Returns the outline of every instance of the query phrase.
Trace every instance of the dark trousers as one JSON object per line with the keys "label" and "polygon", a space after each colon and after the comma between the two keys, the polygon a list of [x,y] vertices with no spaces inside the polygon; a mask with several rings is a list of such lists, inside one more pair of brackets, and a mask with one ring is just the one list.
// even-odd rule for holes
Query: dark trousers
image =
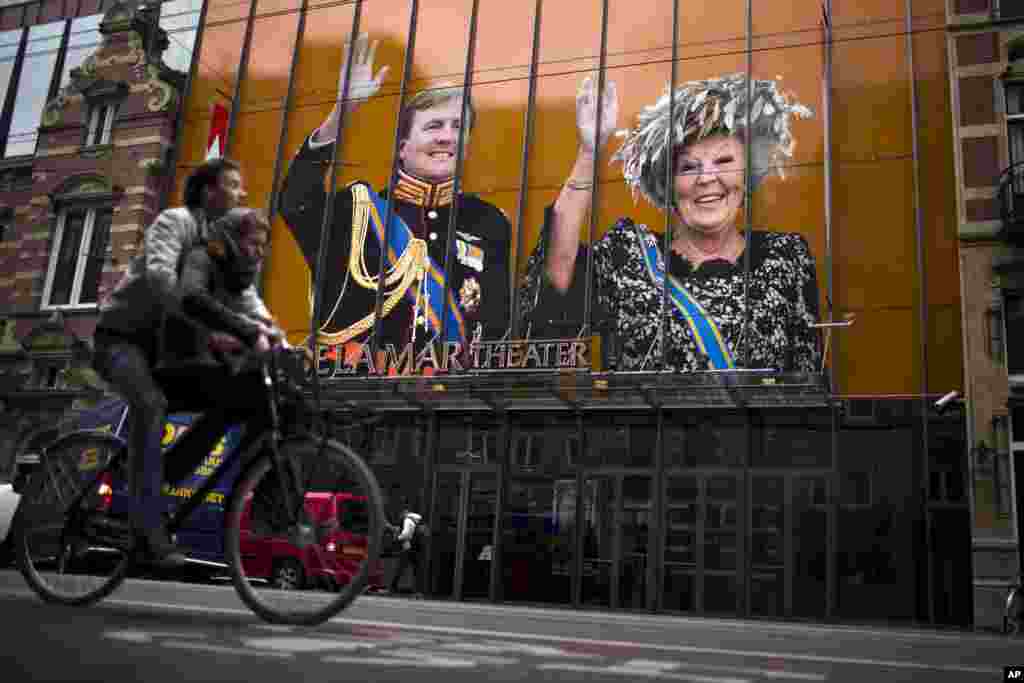
{"label": "dark trousers", "polygon": [[[145,349],[137,344],[113,338],[98,332],[95,338],[94,368],[129,404],[129,473],[131,490],[137,504],[136,519],[144,528],[153,529],[162,525],[161,487],[164,480],[177,483],[193,472],[231,425],[251,419],[265,420],[269,418],[267,396],[261,373],[253,372],[233,375],[226,367],[206,364],[180,367],[154,372]],[[203,414],[174,446],[175,457],[170,459],[164,478],[161,442],[168,412],[199,412]]]}
{"label": "dark trousers", "polygon": [[413,571],[413,582],[414,592],[419,591],[419,555],[418,550],[414,548],[400,550],[398,564],[390,585],[391,592],[397,592],[400,581],[407,569],[411,567]]}

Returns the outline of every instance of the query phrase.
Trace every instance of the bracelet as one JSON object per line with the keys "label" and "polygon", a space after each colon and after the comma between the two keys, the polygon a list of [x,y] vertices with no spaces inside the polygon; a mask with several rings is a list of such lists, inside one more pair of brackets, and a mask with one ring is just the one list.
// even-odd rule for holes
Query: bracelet
{"label": "bracelet", "polygon": [[579,182],[574,179],[570,178],[566,183],[566,187],[572,190],[580,191],[584,190],[588,190],[593,187],[593,183],[590,181]]}

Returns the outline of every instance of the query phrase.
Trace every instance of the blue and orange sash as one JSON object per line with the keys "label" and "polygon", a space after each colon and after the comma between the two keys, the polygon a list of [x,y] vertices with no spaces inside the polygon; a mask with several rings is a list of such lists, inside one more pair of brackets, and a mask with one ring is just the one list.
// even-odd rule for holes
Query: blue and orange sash
{"label": "blue and orange sash", "polygon": [[[455,300],[455,294],[449,288],[446,305],[440,305],[445,299],[445,274],[442,267],[438,265],[424,252],[425,262],[423,266],[425,273],[423,296],[418,303],[430,329],[439,336],[444,329],[444,341],[465,344],[465,322]],[[393,267],[415,238],[411,230],[392,207],[386,256],[387,267]],[[385,234],[383,217],[387,210],[385,201],[371,188],[366,186],[371,201],[370,220],[379,245],[383,243]],[[405,296],[411,304],[415,305],[420,294],[418,285],[414,284],[405,291]]]}
{"label": "blue and orange sash", "polygon": [[701,352],[709,358],[714,369],[731,369],[735,367],[731,353],[712,317],[706,312],[698,301],[671,274],[667,274],[667,285],[664,262],[657,248],[655,240],[651,235],[642,235],[640,240],[647,273],[658,287],[666,286],[668,291],[668,300],[679,319],[687,324]]}

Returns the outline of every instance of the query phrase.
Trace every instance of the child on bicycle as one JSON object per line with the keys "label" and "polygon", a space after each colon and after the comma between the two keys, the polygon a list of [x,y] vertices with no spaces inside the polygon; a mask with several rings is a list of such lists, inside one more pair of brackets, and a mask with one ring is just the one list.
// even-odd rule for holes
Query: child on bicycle
{"label": "child on bicycle", "polygon": [[[246,196],[238,164],[226,159],[212,159],[201,164],[185,182],[185,207],[164,210],[146,230],[140,253],[102,307],[94,339],[95,346],[94,367],[130,404],[129,444],[131,489],[135,499],[134,522],[153,561],[160,566],[173,567],[185,564],[185,555],[172,543],[164,525],[161,490],[163,480],[161,439],[168,412],[204,412],[175,448],[178,452],[208,454],[230,424],[267,411],[266,389],[258,372],[237,373],[224,363],[211,363],[196,345],[196,334],[188,323],[210,315],[208,301],[191,282],[192,274],[182,280],[183,265],[196,246],[208,245],[219,232],[212,224],[236,208]],[[283,338],[252,283],[266,244],[266,231],[253,239],[259,244],[240,247],[249,255],[236,261],[214,261],[219,267],[230,268],[232,263],[251,269],[246,273],[221,276],[234,297],[235,317],[209,316],[205,341],[212,353],[232,353],[248,347],[262,351]]]}

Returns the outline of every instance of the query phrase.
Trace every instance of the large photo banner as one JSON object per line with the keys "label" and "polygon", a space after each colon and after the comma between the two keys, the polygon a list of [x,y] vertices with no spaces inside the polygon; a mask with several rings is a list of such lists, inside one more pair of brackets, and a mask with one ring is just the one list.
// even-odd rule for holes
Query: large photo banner
{"label": "large photo banner", "polygon": [[[857,393],[910,393],[918,389],[912,359],[919,342],[956,323],[957,288],[944,286],[935,269],[955,268],[955,210],[950,192],[915,196],[914,175],[938,177],[952,162],[941,36],[920,30],[914,72],[908,72],[902,14],[879,7],[824,9],[820,2],[691,3],[613,0],[584,6],[524,0],[495,3],[466,0],[335,4],[279,0],[258,5],[244,68],[230,65],[245,43],[244,10],[212,2],[204,53],[189,109],[196,122],[191,155],[206,154],[211,103],[240,91],[227,151],[245,168],[252,203],[270,208],[274,234],[262,281],[265,298],[292,342],[316,347],[323,376],[432,374],[478,370],[725,371],[746,369],[833,377],[835,388]],[[929,383],[946,386],[959,362],[959,347],[939,345],[928,359]],[[911,163],[913,140],[926,134],[930,142],[917,172]],[[917,246],[932,267],[922,289]],[[915,78],[921,104],[915,120],[909,103]],[[921,206],[924,234],[916,235],[915,206]],[[929,311],[926,320],[917,313],[922,296]]]}

